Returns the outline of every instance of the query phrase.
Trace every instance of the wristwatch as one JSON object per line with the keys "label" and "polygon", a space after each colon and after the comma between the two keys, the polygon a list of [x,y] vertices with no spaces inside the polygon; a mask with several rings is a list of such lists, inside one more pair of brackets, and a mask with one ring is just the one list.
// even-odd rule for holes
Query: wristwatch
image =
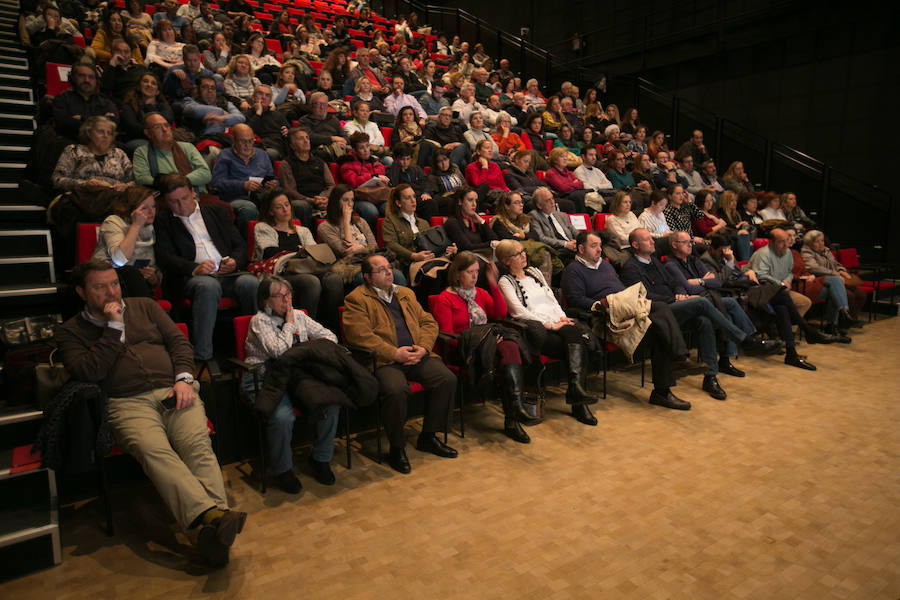
{"label": "wristwatch", "polygon": [[183,374],[176,379],[176,382],[180,382],[182,381],[192,386],[195,380],[193,376],[189,374]]}

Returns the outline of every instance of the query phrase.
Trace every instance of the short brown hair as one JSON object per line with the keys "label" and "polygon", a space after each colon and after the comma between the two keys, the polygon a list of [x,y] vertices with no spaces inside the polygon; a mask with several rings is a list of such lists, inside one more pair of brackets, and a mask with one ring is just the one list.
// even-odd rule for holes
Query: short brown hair
{"label": "short brown hair", "polygon": [[449,267],[447,274],[447,281],[449,286],[459,286],[459,273],[467,269],[473,264],[478,262],[478,256],[471,252],[467,251],[463,251],[458,254]]}
{"label": "short brown hair", "polygon": [[155,192],[147,187],[131,185],[117,197],[110,207],[112,213],[123,218],[130,218],[131,214],[146,198],[155,196]]}
{"label": "short brown hair", "polygon": [[112,263],[106,260],[92,258],[75,266],[71,273],[70,283],[77,287],[84,287],[86,279],[89,273],[96,271],[105,271],[113,269]]}

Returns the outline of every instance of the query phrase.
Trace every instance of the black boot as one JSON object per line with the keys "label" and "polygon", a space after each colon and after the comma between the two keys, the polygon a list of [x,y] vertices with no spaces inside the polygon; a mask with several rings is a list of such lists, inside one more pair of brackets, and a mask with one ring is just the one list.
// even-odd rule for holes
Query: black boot
{"label": "black boot", "polygon": [[[525,408],[523,404],[524,372],[521,364],[507,364],[502,366],[503,380],[503,386],[502,395],[504,399],[504,411],[507,416],[512,418],[527,425],[535,425],[543,421],[543,419],[528,412]],[[509,408],[506,407],[507,397],[509,400]]]}
{"label": "black boot", "polygon": [[852,339],[848,336],[846,331],[841,330],[839,326],[835,324],[825,325],[824,332],[834,338],[837,343],[842,343],[847,344],[851,343]]}
{"label": "black boot", "polygon": [[846,308],[840,308],[838,315],[839,320],[838,323],[840,328],[846,330],[852,328],[861,328],[864,322],[854,319]]}
{"label": "black boot", "polygon": [[568,344],[568,366],[569,370],[568,385],[566,395],[566,402],[569,404],[592,404],[598,402],[598,397],[590,394],[583,388],[583,379],[586,375],[587,364],[586,357],[586,347],[582,344]]}

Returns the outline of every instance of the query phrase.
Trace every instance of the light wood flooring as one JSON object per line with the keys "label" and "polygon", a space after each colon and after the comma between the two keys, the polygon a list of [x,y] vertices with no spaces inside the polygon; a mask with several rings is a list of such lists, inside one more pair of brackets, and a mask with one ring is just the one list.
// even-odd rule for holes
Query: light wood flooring
{"label": "light wood flooring", "polygon": [[[552,399],[546,423],[528,429],[534,443],[520,446],[501,435],[502,416],[494,405],[469,407],[466,439],[450,436],[461,457],[449,461],[409,449],[413,473],[403,476],[356,453],[352,471],[339,464],[343,446],[336,448],[336,486],[322,487],[310,477],[302,454],[295,460],[305,491],[293,498],[272,487],[263,498],[233,464],[224,469],[233,504],[250,513],[245,531],[234,544],[230,566],[212,573],[199,564],[148,482],[116,486],[117,536],[105,537],[96,500],[62,512],[63,564],[0,584],[0,599],[48,598],[392,598],[663,598],[718,599],[873,598],[898,599],[900,590],[900,318],[869,324],[849,346],[800,346],[819,369],[815,374],[784,366],[779,358],[742,358],[737,364],[749,372],[747,379],[719,378],[730,397],[722,403],[700,391],[700,377],[682,379],[675,392],[695,405],[688,413],[647,405],[650,388],[640,389],[638,370],[612,375],[609,398],[594,407],[600,426],[587,428],[567,415],[559,393]],[[420,424],[414,419],[408,429],[411,444]]]}

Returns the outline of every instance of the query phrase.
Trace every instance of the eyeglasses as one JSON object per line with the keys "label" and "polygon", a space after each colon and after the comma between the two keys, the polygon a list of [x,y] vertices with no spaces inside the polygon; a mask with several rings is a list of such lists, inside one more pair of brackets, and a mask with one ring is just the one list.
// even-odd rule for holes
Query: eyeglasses
{"label": "eyeglasses", "polygon": [[292,297],[292,291],[288,291],[281,294],[278,294],[270,296],[271,298],[281,300]]}
{"label": "eyeglasses", "polygon": [[387,274],[392,272],[390,268],[386,267],[382,267],[377,269],[373,269],[372,274]]}

